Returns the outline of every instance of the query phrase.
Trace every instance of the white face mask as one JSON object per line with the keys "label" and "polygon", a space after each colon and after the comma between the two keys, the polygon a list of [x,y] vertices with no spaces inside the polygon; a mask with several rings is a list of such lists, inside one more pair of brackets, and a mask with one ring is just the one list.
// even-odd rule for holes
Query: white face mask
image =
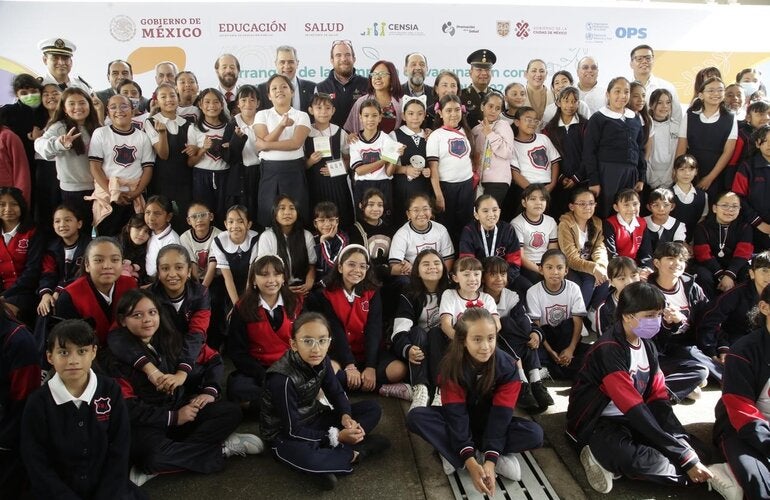
{"label": "white face mask", "polygon": [[759,82],[740,82],[740,86],[743,90],[747,98],[750,98],[754,93],[758,91],[760,86]]}

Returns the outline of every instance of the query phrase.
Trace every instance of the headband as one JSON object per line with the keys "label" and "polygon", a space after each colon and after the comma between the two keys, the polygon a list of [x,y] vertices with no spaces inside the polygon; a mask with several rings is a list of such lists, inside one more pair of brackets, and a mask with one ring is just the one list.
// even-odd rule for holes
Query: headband
{"label": "headband", "polygon": [[402,98],[402,114],[410,102],[417,101],[419,102],[424,106],[422,107],[427,109],[427,96],[424,94],[420,96],[410,96],[404,95]]}
{"label": "headband", "polygon": [[341,261],[343,256],[353,250],[362,250],[366,257],[367,264],[370,264],[370,257],[369,252],[367,248],[359,244],[349,244],[343,248],[338,255],[336,261],[337,266]]}
{"label": "headband", "polygon": [[279,255],[275,254],[263,254],[256,260],[259,260],[266,257],[271,257],[275,258],[280,261],[281,265],[285,268],[286,266],[283,260]]}

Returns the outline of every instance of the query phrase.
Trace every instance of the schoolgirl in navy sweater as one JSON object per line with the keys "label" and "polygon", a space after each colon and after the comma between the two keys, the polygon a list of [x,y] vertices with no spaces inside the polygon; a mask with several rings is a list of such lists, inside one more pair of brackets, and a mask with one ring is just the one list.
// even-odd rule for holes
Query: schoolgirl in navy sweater
{"label": "schoolgirl in navy sweater", "polygon": [[[184,385],[168,391],[160,391],[139,368],[113,357],[108,364],[110,374],[117,379],[127,404],[131,423],[131,455],[136,461],[131,473],[133,481],[139,486],[159,473],[187,470],[202,473],[216,472],[224,468],[224,459],[233,455],[258,454],[265,448],[262,441],[254,435],[233,433],[243,417],[237,404],[221,400],[220,381],[224,370],[221,355],[210,349],[207,356],[198,360],[199,370],[196,377],[188,378]],[[182,339],[151,292],[144,290],[132,290],[122,297],[117,306],[117,330],[113,330],[108,337],[110,352],[117,353],[138,345],[161,372],[172,372],[177,365],[182,349]]]}
{"label": "schoolgirl in navy sweater", "polygon": [[608,105],[592,115],[586,128],[583,152],[583,163],[590,188],[597,196],[598,202],[597,213],[600,218],[606,218],[610,213],[615,194],[620,190],[630,188],[641,191],[646,174],[646,163],[644,155],[646,140],[644,136],[641,121],[637,118],[637,114],[625,107],[629,100],[630,86],[629,81],[621,76],[610,81],[607,90]]}
{"label": "schoolgirl in navy sweater", "polygon": [[266,370],[289,350],[292,325],[302,309],[302,298],[289,290],[283,261],[277,255],[265,255],[256,260],[250,267],[248,285],[236,306],[230,322],[227,343],[227,352],[237,369],[228,377],[228,396],[230,400],[238,402],[245,411],[253,412],[258,410],[263,390]]}
{"label": "schoolgirl in navy sweater", "polygon": [[590,350],[571,390],[567,415],[567,435],[578,450],[589,483],[597,492],[608,493],[612,490],[614,477],[621,476],[669,485],[687,485],[706,481],[712,475],[701,462],[693,446],[693,438],[688,435],[672,410],[664,376],[658,364],[657,350],[652,339],[660,329],[665,300],[661,292],[649,284],[639,282],[628,285],[620,295],[614,328],[603,335]]}
{"label": "schoolgirl in navy sweater", "polygon": [[754,227],[754,243],[758,252],[770,249],[770,183],[766,182],[768,167],[770,167],[770,125],[765,125],[757,129],[752,135],[750,157],[740,165],[733,183],[733,191],[741,197],[741,206],[744,219]]}
{"label": "schoolgirl in navy sweater", "polygon": [[40,298],[37,310],[39,315],[44,316],[48,314],[62,290],[78,276],[82,267],[84,250],[91,239],[90,235],[80,232],[83,222],[82,217],[71,207],[67,205],[58,205],[53,214],[54,230],[57,236],[50,241],[43,255],[41,276],[37,292]]}
{"label": "schoolgirl in navy sweater", "polygon": [[92,327],[82,320],[66,320],[53,327],[47,342],[46,357],[57,372],[46,384],[31,396],[25,409],[22,431],[22,452],[35,498],[63,498],[96,499],[113,498],[118,500],[143,499],[148,497],[129,481],[130,424],[128,412],[118,384],[112,378],[96,374],[91,368],[97,352],[97,340]]}
{"label": "schoolgirl in navy sweater", "polygon": [[[495,473],[515,481],[521,479],[521,470],[514,453],[540,447],[543,439],[543,431],[539,425],[529,420],[512,415],[521,387],[514,360],[496,346],[497,330],[493,316],[483,308],[474,307],[467,310],[455,325],[455,334],[440,370],[441,407],[414,408],[407,416],[407,428],[429,442],[440,453],[446,474],[452,474],[456,469],[465,467],[472,478],[474,486],[480,493],[495,496]],[[476,450],[482,453],[483,459],[477,458]]]}
{"label": "schoolgirl in navy sweater", "polygon": [[27,204],[20,189],[13,187],[0,187],[0,223],[2,223],[2,241],[0,241],[0,295],[11,309],[16,317],[28,323],[32,321],[37,303],[37,287],[40,276],[40,269],[44,243],[41,235],[32,224]]}

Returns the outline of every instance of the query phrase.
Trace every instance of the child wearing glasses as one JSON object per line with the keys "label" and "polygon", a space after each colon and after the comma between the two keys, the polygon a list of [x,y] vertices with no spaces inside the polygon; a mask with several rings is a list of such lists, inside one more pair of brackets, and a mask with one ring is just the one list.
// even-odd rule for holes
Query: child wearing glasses
{"label": "child wearing glasses", "polygon": [[656,188],[649,194],[647,207],[651,214],[644,217],[647,227],[647,236],[649,237],[651,247],[654,251],[659,242],[664,242],[677,241],[682,242],[686,241],[686,227],[682,222],[671,216],[671,212],[675,205],[673,192],[667,188]]}
{"label": "child wearing glasses", "polygon": [[[290,348],[267,372],[260,422],[260,430],[275,458],[295,470],[310,474],[321,489],[330,490],[336,486],[338,474],[349,474],[362,460],[387,449],[390,444],[386,438],[370,434],[381,418],[382,409],[377,401],[371,399],[350,403],[343,387],[335,376],[335,368],[327,352],[337,341],[332,342],[332,329],[326,319],[319,313],[303,313],[294,323],[291,329]],[[333,409],[319,401],[321,393],[333,405]]]}
{"label": "child wearing glasses", "polygon": [[542,184],[549,193],[555,189],[559,176],[559,163],[561,159],[561,155],[546,135],[537,133],[539,126],[539,120],[535,110],[527,105],[517,110],[514,121],[516,129],[511,166],[513,181],[511,188],[516,194],[511,194],[516,200],[521,199],[521,193],[532,183]]}
{"label": "child wearing glasses", "polygon": [[730,290],[739,282],[745,282],[747,278],[748,263],[754,251],[751,226],[739,218],[741,206],[739,197],[734,192],[727,192],[719,195],[712,208],[713,215],[708,217],[696,227],[693,244],[693,249],[695,260],[691,268],[692,274],[696,276],[696,281],[704,290],[709,298],[714,298],[720,293]]}

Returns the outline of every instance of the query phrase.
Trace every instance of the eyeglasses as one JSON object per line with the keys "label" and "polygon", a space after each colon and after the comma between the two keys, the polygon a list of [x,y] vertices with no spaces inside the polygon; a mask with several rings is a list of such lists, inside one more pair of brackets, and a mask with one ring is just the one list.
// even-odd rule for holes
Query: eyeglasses
{"label": "eyeglasses", "polygon": [[188,215],[187,219],[195,221],[196,220],[201,220],[209,217],[210,213],[211,212],[199,212],[201,213],[196,213]]}
{"label": "eyeglasses", "polygon": [[741,206],[737,204],[717,204],[716,206],[724,210],[729,211],[740,210]]}
{"label": "eyeglasses", "polygon": [[576,202],[572,204],[581,208],[592,208],[596,206],[596,202]]}
{"label": "eyeglasses", "polygon": [[369,269],[369,265],[367,264],[363,264],[354,262],[349,260],[344,263],[344,267],[348,268],[350,270],[354,270],[359,269],[357,270],[365,271]]}
{"label": "eyeglasses", "polygon": [[338,222],[339,218],[337,217],[333,217],[331,218],[318,218],[314,219],[314,223],[315,222],[322,225],[325,224],[334,223]]}
{"label": "eyeglasses", "polygon": [[297,339],[297,342],[304,346],[304,347],[308,349],[312,349],[316,347],[324,348],[330,345],[332,338],[328,337],[318,339],[312,338],[305,338]]}
{"label": "eyeglasses", "polygon": [[159,312],[157,309],[151,309],[146,312],[135,312],[127,316],[135,320],[143,320],[147,316],[151,318],[158,316]]}
{"label": "eyeglasses", "polygon": [[654,57],[653,55],[641,55],[639,56],[635,56],[634,55],[633,60],[638,63],[645,62],[651,62]]}
{"label": "eyeglasses", "polygon": [[116,110],[125,111],[131,109],[131,105],[127,104],[123,103],[125,104],[115,105],[111,105],[106,108],[110,111],[118,111]]}
{"label": "eyeglasses", "polygon": [[386,71],[373,71],[371,72],[370,73],[370,77],[373,78],[383,78],[387,76],[390,76],[390,73]]}

